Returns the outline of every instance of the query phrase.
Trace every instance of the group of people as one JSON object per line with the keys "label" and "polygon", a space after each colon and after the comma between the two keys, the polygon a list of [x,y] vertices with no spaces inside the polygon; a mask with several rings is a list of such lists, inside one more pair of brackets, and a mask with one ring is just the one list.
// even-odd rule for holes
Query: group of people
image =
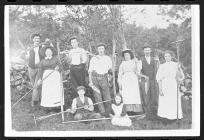
{"label": "group of people", "polygon": [[[152,116],[157,116],[173,120],[177,118],[182,119],[181,95],[178,96],[178,107],[177,104],[177,89],[178,83],[184,79],[184,75],[180,65],[176,62],[172,62],[173,52],[169,51],[164,52],[165,63],[161,64],[159,62],[159,58],[155,58],[151,56],[152,49],[150,45],[147,44],[143,46],[144,57],[140,59],[136,58],[130,49],[125,49],[121,52],[124,59],[119,67],[118,77],[117,82],[119,87],[119,91],[112,99],[108,78],[108,73],[110,73],[112,69],[112,60],[105,52],[107,46],[103,43],[96,44],[98,54],[93,56],[89,61],[88,58],[87,51],[80,47],[77,36],[73,36],[68,41],[72,47],[66,55],[66,61],[70,66],[70,80],[72,85],[74,98],[72,102],[71,108],[66,111],[74,115],[74,119],[78,120],[88,118],[92,118],[111,117],[113,125],[131,126],[131,120],[128,116],[145,114],[147,118],[152,118]],[[48,44],[44,46],[40,45],[41,36],[37,34],[32,35],[33,45],[30,49],[28,63],[30,80],[34,88],[32,96],[32,101],[31,106],[36,107],[40,102],[40,106],[44,107],[46,112],[50,112],[55,108],[64,105],[64,99],[62,93],[63,88],[60,73],[62,70],[62,65],[56,51],[54,45]],[[86,90],[85,84],[86,70],[86,64],[89,63],[88,71],[89,81],[89,87],[91,87],[93,91],[93,96],[95,100],[95,105],[89,97],[85,96]],[[98,111],[93,107],[97,107]]]}

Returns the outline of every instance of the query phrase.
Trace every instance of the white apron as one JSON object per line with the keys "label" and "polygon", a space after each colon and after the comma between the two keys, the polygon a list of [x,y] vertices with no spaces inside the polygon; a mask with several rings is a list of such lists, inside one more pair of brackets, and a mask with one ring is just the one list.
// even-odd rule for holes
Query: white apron
{"label": "white apron", "polygon": [[131,126],[132,125],[132,121],[131,120],[127,115],[126,113],[126,116],[121,116],[122,111],[123,107],[123,104],[122,104],[118,106],[117,106],[113,104],[112,103],[112,108],[115,114],[111,121],[112,125],[123,126]]}
{"label": "white apron", "polygon": [[123,76],[122,77],[122,95],[124,104],[141,104],[140,93],[139,89],[138,76],[134,73],[136,72],[124,72]]}
{"label": "white apron", "polygon": [[[62,95],[60,94],[62,94],[60,85],[61,83],[60,79],[60,75],[59,71],[54,71],[53,73],[48,76],[44,81],[43,79],[42,88],[41,105],[41,106],[46,107],[56,107],[61,105],[61,101]],[[53,71],[54,70],[45,70],[43,74],[43,78],[47,76],[49,73]],[[64,104],[64,98],[63,100],[63,106]]]}

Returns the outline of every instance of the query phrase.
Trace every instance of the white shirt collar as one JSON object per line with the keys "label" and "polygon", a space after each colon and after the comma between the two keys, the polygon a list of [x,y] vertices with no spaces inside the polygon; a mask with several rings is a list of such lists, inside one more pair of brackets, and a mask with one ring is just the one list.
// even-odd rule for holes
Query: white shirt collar
{"label": "white shirt collar", "polygon": [[49,57],[45,57],[45,59],[51,59],[53,57],[51,56]]}
{"label": "white shirt collar", "polygon": [[149,65],[151,61],[151,57],[149,56],[146,57],[145,55],[146,60],[148,63]]}

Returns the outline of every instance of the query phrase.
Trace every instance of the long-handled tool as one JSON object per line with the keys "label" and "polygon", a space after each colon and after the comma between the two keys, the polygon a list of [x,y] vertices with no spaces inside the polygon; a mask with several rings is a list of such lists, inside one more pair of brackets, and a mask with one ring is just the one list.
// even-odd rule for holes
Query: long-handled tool
{"label": "long-handled tool", "polygon": [[[61,106],[60,104],[61,108],[62,121],[64,121],[64,111],[63,107],[64,101],[64,94],[63,81],[62,72],[60,72],[60,85],[61,99]],[[58,56],[60,59],[60,51],[59,44],[59,40],[57,37],[57,42]],[[61,60],[60,63],[61,65]]]}
{"label": "long-handled tool", "polygon": [[[77,120],[73,121],[69,121],[63,122],[64,124],[73,123],[83,122],[92,121],[106,120],[112,119],[110,116],[109,118],[105,118],[91,119]],[[133,118],[137,117],[138,120],[144,118],[145,116],[145,114],[140,114],[142,115],[126,116],[129,118]]]}
{"label": "long-handled tool", "polygon": [[[177,52],[177,59],[179,65],[180,63],[180,52],[179,54],[180,48],[180,43],[181,43],[185,40],[180,40],[176,41],[169,44],[176,44]],[[179,127],[179,120],[178,122],[179,118],[178,120],[179,106],[178,108],[179,104],[179,81],[177,81],[177,123]]]}
{"label": "long-handled tool", "polygon": [[[65,111],[57,113],[52,114],[45,116],[40,117],[35,119],[35,122],[37,120],[41,120],[54,116],[58,115],[62,113],[69,112],[68,110],[66,111]],[[89,106],[91,106],[99,104],[106,102],[109,102],[113,100],[105,100],[107,101],[98,102],[92,105]],[[82,107],[76,108],[76,110],[84,108],[84,106]]]}
{"label": "long-handled tool", "polygon": [[[33,90],[36,88],[38,88],[38,86],[35,86],[31,89],[23,96],[16,102],[12,105],[11,109],[12,109],[24,98]],[[42,81],[43,81],[51,75],[55,70],[54,70],[50,72],[47,76],[42,79]]]}

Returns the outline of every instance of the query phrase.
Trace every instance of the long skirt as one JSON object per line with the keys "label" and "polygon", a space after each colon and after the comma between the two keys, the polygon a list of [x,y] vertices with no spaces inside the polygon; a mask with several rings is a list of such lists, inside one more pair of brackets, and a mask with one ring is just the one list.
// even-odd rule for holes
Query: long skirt
{"label": "long skirt", "polygon": [[126,72],[122,77],[122,93],[123,101],[126,106],[126,110],[129,111],[140,112],[142,111],[141,100],[139,88],[139,84],[137,75],[133,72]]}
{"label": "long skirt", "polygon": [[113,117],[111,121],[112,125],[123,126],[131,126],[132,124],[132,122],[130,118],[126,115],[127,116],[119,117]]}
{"label": "long skirt", "polygon": [[[64,99],[62,99],[62,94],[60,84],[61,84],[60,77],[60,73],[57,71],[55,71],[51,74],[43,81],[42,86],[42,91],[41,95],[42,93],[41,100],[41,106],[46,107],[56,107],[61,105],[61,99],[62,101],[63,106],[64,104]],[[53,71],[54,70],[45,70],[43,74],[43,78],[47,76],[49,73]]]}
{"label": "long skirt", "polygon": [[[177,119],[177,80],[176,82],[175,78],[170,78],[162,80],[162,89],[164,96],[159,96],[158,112],[158,116],[169,119]],[[181,101],[181,94],[179,94],[178,99],[178,117],[179,119],[183,118],[182,112]]]}

